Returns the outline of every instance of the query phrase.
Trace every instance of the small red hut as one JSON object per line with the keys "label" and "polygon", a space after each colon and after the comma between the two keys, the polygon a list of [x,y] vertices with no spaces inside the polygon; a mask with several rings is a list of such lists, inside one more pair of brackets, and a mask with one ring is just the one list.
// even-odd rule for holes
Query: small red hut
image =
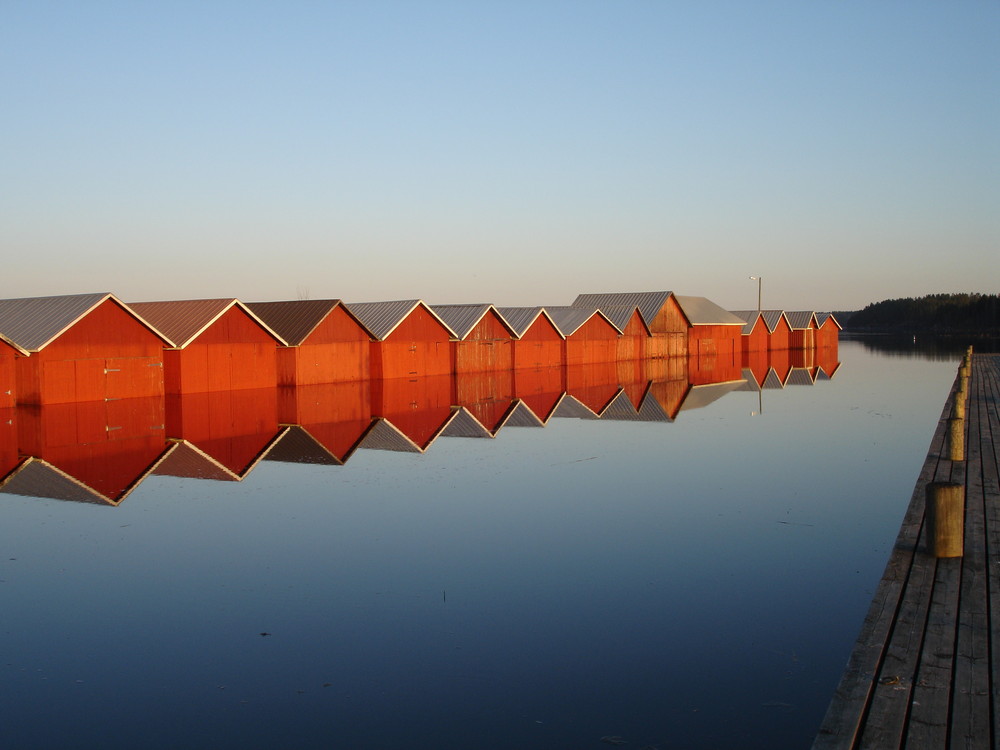
{"label": "small red hut", "polygon": [[339,300],[299,300],[287,301],[248,303],[247,307],[273,331],[277,333],[287,344],[277,348],[277,383],[290,386],[343,382],[367,379],[370,374],[370,344],[372,337],[364,327]]}
{"label": "small red hut", "polygon": [[621,332],[604,313],[597,309],[568,306],[545,307],[550,317],[565,338],[564,346],[566,366],[614,362],[617,360],[618,342]]}
{"label": "small red hut", "polygon": [[815,343],[817,348],[835,348],[839,346],[839,332],[843,329],[832,313],[816,313],[817,328],[815,336]]}
{"label": "small red hut", "polygon": [[234,298],[185,300],[133,303],[128,306],[153,326],[168,340],[169,346],[163,354],[166,393],[200,393],[274,387],[277,381],[277,345],[287,343],[243,304]]}
{"label": "small red hut", "polygon": [[15,390],[17,403],[48,404],[164,395],[163,355],[164,338],[145,320],[109,293],[85,294],[0,300],[0,333],[20,351],[15,357]]}
{"label": "small red hut", "polygon": [[451,374],[451,342],[457,339],[456,333],[420,299],[383,302],[350,303],[345,306],[372,335],[370,372],[373,379],[383,379],[431,375]]}
{"label": "small red hut", "polygon": [[452,369],[456,374],[508,370],[512,370],[514,365],[514,342],[517,336],[511,326],[492,304],[466,304],[462,305],[434,305],[430,308],[456,335],[457,340],[452,342]]}
{"label": "small red hut", "polygon": [[564,337],[547,312],[541,307],[502,307],[497,309],[517,335],[514,344],[514,369],[558,367],[564,364]]}
{"label": "small red hut", "polygon": [[786,311],[786,316],[791,327],[789,349],[808,349],[816,346],[816,332],[818,328],[815,312],[811,311]]}
{"label": "small red hut", "polygon": [[688,323],[673,293],[669,291],[651,291],[649,292],[627,292],[580,294],[573,303],[574,307],[605,309],[611,307],[637,308],[650,336],[644,346],[643,356],[649,358],[687,356]]}

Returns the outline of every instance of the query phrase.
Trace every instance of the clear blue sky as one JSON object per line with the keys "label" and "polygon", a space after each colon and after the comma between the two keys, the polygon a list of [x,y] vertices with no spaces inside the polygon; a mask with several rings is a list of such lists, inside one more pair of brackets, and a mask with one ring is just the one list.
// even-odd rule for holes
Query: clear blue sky
{"label": "clear blue sky", "polygon": [[248,301],[330,296],[355,301],[420,297],[437,303],[566,304],[579,292],[661,289],[709,297],[728,308],[755,307],[757,287],[748,275],[763,275],[764,306],[848,310],[878,299],[939,292],[1000,290],[1000,2],[871,2],[543,2],[59,2],[5,0],[0,4],[0,198],[1,298],[109,290],[126,300],[235,296]]}

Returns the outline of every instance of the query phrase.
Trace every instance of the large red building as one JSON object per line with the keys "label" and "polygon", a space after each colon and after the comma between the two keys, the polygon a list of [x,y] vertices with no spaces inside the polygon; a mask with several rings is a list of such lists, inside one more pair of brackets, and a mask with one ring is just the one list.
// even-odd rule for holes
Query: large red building
{"label": "large red building", "polygon": [[647,358],[682,357],[688,354],[688,323],[674,294],[670,291],[648,291],[642,292],[592,293],[579,295],[572,305],[576,307],[604,309],[614,307],[638,310],[649,336],[648,340],[644,343],[643,356]]}
{"label": "large red building", "polygon": [[516,333],[517,338],[514,342],[514,368],[518,370],[528,368],[547,368],[564,364],[564,337],[544,307],[502,307],[497,309]]}
{"label": "large red building", "polygon": [[[164,338],[144,319],[109,293],[85,294],[0,300],[0,333],[20,351],[15,354],[15,390],[17,403],[48,404],[164,395],[163,353]],[[0,363],[0,378],[4,367],[10,367]]]}
{"label": "large red building", "polygon": [[456,374],[508,370],[512,370],[514,365],[514,343],[517,336],[511,326],[492,304],[465,304],[461,305],[433,305],[432,310],[454,333],[457,340],[452,342],[452,369]]}
{"label": "large red building", "polygon": [[343,382],[366,379],[370,376],[370,344],[372,337],[364,327],[339,300],[299,300],[287,301],[248,303],[247,307],[288,344],[277,347],[277,381],[279,385],[293,386]]}
{"label": "large red building", "polygon": [[745,321],[703,297],[677,295],[676,298],[688,323],[689,382],[693,385],[700,385],[741,380],[741,338]]}
{"label": "large red building", "polygon": [[16,368],[15,364],[17,356],[29,356],[28,352],[7,339],[0,333],[0,408],[13,407],[16,403]]}
{"label": "large red building", "polygon": [[277,346],[285,341],[237,299],[183,300],[133,303],[128,306],[155,327],[170,345],[163,353],[165,388],[168,393],[198,393],[273,387],[277,384]]}
{"label": "large red building", "polygon": [[373,379],[379,379],[450,374],[452,370],[451,342],[457,339],[456,334],[422,300],[404,300],[400,301],[355,303],[346,304],[348,309],[372,335],[370,372]]}
{"label": "large red building", "polygon": [[564,360],[566,366],[613,362],[617,360],[618,342],[621,332],[604,313],[597,309],[571,306],[551,306],[544,308],[564,337]]}

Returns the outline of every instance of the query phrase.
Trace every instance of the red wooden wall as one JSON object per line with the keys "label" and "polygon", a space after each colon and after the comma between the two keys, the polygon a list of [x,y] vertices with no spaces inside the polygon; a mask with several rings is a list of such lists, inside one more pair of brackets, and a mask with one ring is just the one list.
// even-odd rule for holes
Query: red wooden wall
{"label": "red wooden wall", "polygon": [[565,340],[565,362],[567,366],[598,363],[614,362],[617,357],[617,348],[619,333],[608,321],[599,315],[594,315],[585,323]]}
{"label": "red wooden wall", "polygon": [[564,349],[563,340],[557,329],[545,315],[539,315],[534,322],[524,333],[521,338],[513,342],[514,354],[514,368],[527,368],[561,366],[564,362]]}
{"label": "red wooden wall", "polygon": [[14,406],[16,402],[16,379],[15,356],[19,354],[16,349],[10,346],[4,341],[0,340],[0,409]]}
{"label": "red wooden wall", "polygon": [[791,338],[791,329],[786,319],[782,316],[779,321],[774,330],[770,335],[769,345],[769,349],[774,350],[784,350],[790,348]]}
{"label": "red wooden wall", "polygon": [[616,343],[616,359],[620,361],[627,360],[637,360],[646,357],[647,343],[650,339],[650,335],[637,309],[632,315]]}
{"label": "red wooden wall", "polygon": [[20,463],[20,457],[18,449],[16,409],[12,407],[0,408],[0,483]]}
{"label": "red wooden wall", "polygon": [[650,358],[673,357],[682,357],[688,354],[688,346],[687,321],[680,307],[675,298],[671,296],[657,314],[650,326],[651,335],[646,348],[646,356]]}
{"label": "red wooden wall", "polygon": [[493,310],[488,311],[463,341],[452,342],[454,357],[454,373],[482,372],[497,370],[512,369],[514,361],[514,345],[513,336]]}
{"label": "red wooden wall", "polygon": [[454,405],[465,407],[485,427],[493,433],[514,403],[514,373],[513,368],[486,372],[455,373],[455,398]]}
{"label": "red wooden wall", "polygon": [[740,379],[742,351],[740,344],[741,326],[706,325],[690,327],[689,335],[688,380],[693,385],[700,385],[724,382]]}
{"label": "red wooden wall", "polygon": [[368,379],[350,382],[282,388],[278,390],[278,414],[280,423],[301,425],[327,450],[343,462],[372,423],[371,383]]}
{"label": "red wooden wall", "polygon": [[233,306],[184,349],[167,349],[163,353],[167,393],[199,393],[274,387],[277,382],[277,341],[240,308]]}
{"label": "red wooden wall", "polygon": [[416,444],[425,449],[450,417],[454,400],[454,378],[449,374],[410,378],[389,378],[372,381],[372,416],[386,418]]}
{"label": "red wooden wall", "polygon": [[814,324],[810,323],[810,327],[805,329],[795,329],[790,332],[789,344],[789,348],[798,349],[812,348],[816,345]]}
{"label": "red wooden wall", "polygon": [[522,400],[541,421],[546,422],[565,391],[565,367],[542,367],[532,369],[524,368],[517,369],[514,374],[514,394],[518,399]]}
{"label": "red wooden wall", "polygon": [[817,348],[830,347],[838,347],[839,343],[839,330],[833,320],[828,318],[822,327],[817,330],[815,334],[815,344]]}
{"label": "red wooden wall", "polygon": [[766,352],[769,347],[770,341],[770,335],[768,331],[767,324],[761,316],[757,316],[755,324],[752,330],[749,334],[741,334],[741,346],[743,352]]}
{"label": "red wooden wall", "polygon": [[384,379],[406,377],[451,374],[451,356],[450,333],[423,305],[418,305],[384,341],[371,341],[371,375],[373,379]]}
{"label": "red wooden wall", "polygon": [[163,342],[149,329],[109,298],[43,349],[26,357],[18,357],[15,362],[17,399],[19,403],[50,404],[109,399],[160,396],[164,394]]}
{"label": "red wooden wall", "polygon": [[364,329],[338,304],[331,311],[300,346],[279,346],[277,352],[278,385],[309,385],[367,379],[370,375],[370,337]]}
{"label": "red wooden wall", "polygon": [[600,414],[616,395],[619,390],[616,362],[594,362],[584,365],[567,365],[566,370],[566,392],[582,403],[596,414]]}

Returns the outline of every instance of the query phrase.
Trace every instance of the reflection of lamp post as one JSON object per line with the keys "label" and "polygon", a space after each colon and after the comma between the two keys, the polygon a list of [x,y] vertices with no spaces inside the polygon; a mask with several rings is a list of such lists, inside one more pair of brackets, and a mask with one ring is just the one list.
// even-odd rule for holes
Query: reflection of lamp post
{"label": "reflection of lamp post", "polygon": [[758,281],[758,312],[760,312],[762,308],[761,305],[761,291],[762,277],[756,276],[750,276],[749,279]]}

